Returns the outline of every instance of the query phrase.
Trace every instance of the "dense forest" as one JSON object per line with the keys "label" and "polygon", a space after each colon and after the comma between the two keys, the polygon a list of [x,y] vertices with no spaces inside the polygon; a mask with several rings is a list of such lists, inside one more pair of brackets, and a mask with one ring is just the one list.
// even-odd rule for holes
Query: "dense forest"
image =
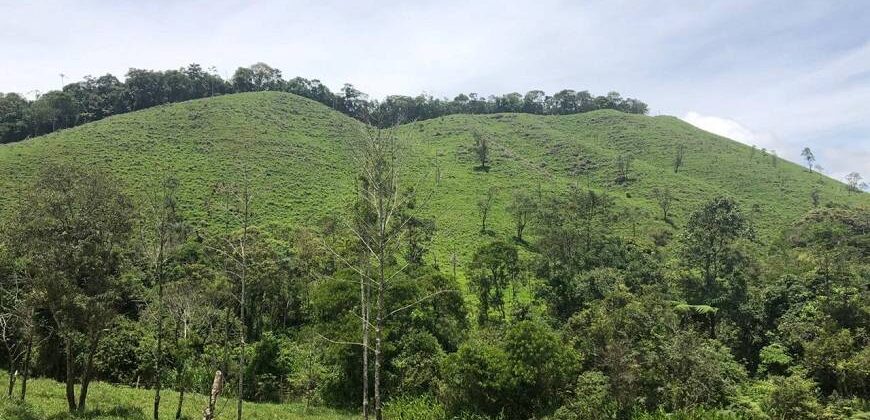
{"label": "dense forest", "polygon": [[[64,381],[69,412],[87,412],[89,384],[97,380],[152,390],[155,419],[160,406],[173,405],[180,419],[186,393],[207,394],[219,389],[220,398],[266,402],[298,401],[350,410],[378,419],[516,419],[655,418],[659,417],[788,419],[846,418],[870,411],[870,212],[867,207],[823,201],[778,234],[760,237],[751,212],[726,195],[699,204],[673,236],[639,240],[618,230],[618,221],[630,216],[612,194],[572,184],[556,190],[524,189],[509,192],[507,208],[516,229],[512,239],[494,238],[486,222],[497,192],[487,191],[477,202],[478,235],[489,239],[466,261],[430,259],[431,242],[439,227],[424,211],[441,174],[417,180],[405,172],[400,142],[393,129],[362,128],[355,145],[354,199],[340,212],[325,213],[315,226],[255,225],[259,203],[244,159],[226,181],[213,186],[205,203],[180,203],[180,180],[170,172],[131,195],[112,174],[79,164],[46,165],[11,207],[0,235],[0,338],[4,347],[0,360],[9,370],[8,397],[26,400],[28,380],[39,375]],[[479,134],[468,147],[477,159],[466,168],[488,176],[491,141]],[[670,191],[655,191],[665,222],[669,223]],[[185,219],[181,207],[202,206],[202,219]],[[244,77],[250,89],[273,88],[268,80]],[[160,398],[169,389],[181,392],[178,401]],[[240,400],[229,417],[246,418]],[[159,104],[163,96],[142,106]]]}
{"label": "dense forest", "polygon": [[83,81],[67,84],[63,88],[36,95],[35,100],[29,100],[17,93],[0,93],[0,143],[9,143],[98,120],[109,116],[165,104],[232,93],[259,91],[279,91],[293,93],[319,102],[345,114],[375,126],[388,127],[403,122],[429,119],[452,114],[484,114],[510,112],[522,112],[536,114],[574,114],[600,109],[614,109],[630,113],[645,114],[649,111],[646,104],[636,99],[624,98],[617,92],[611,92],[604,96],[593,96],[587,91],[562,90],[551,96],[540,90],[529,91],[524,95],[513,93],[497,96],[482,97],[475,93],[461,94],[451,100],[435,98],[430,95],[409,96],[391,95],[382,100],[373,100],[350,84],[345,84],[339,92],[335,93],[317,79],[310,80],[301,77],[285,80],[281,71],[261,62],[248,67],[239,67],[228,81],[221,78],[214,69],[206,70],[196,63],[178,70],[156,71],[130,68],[123,81],[110,74],[98,77],[87,76]]}

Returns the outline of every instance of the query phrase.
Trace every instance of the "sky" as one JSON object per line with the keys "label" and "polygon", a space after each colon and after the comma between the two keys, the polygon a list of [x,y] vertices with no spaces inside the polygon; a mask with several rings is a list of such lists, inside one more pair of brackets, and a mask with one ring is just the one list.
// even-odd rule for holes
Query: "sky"
{"label": "sky", "polygon": [[262,61],[282,70],[286,77],[318,78],[335,90],[347,81],[376,99],[390,94],[427,94],[450,98],[463,91],[485,95],[541,89],[551,93],[566,88],[601,94],[614,90],[649,103],[652,115],[671,114],[706,130],[776,152],[782,157],[799,162],[801,149],[810,147],[826,173],[838,179],[855,170],[870,179],[870,1],[745,1],[741,0],[633,1],[614,0],[456,1],[328,1],[159,1],[40,1],[0,0],[0,92],[31,94],[60,88],[62,72],[65,82],[107,73],[122,76],[129,68],[172,69],[195,62],[229,76],[238,67]]}

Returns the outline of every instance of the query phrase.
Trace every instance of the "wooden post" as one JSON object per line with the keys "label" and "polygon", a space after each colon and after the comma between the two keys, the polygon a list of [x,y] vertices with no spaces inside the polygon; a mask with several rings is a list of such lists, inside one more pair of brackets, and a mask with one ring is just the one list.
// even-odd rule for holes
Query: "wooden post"
{"label": "wooden post", "polygon": [[215,415],[215,407],[219,396],[222,391],[224,383],[222,371],[216,371],[207,407],[205,409],[203,415],[203,420],[213,420]]}

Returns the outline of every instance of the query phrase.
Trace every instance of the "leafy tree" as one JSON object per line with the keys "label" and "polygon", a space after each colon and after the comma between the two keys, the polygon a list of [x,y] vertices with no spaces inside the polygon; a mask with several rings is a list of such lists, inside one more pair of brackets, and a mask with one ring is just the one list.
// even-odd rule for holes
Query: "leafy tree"
{"label": "leafy tree", "polygon": [[533,218],[537,208],[537,204],[534,197],[521,189],[514,193],[513,198],[507,209],[513,218],[516,229],[516,239],[520,242],[524,242],[523,234],[528,223]]}
{"label": "leafy tree", "polygon": [[628,182],[630,179],[631,168],[632,158],[630,154],[624,154],[617,157],[615,164],[617,173],[616,182],[622,184]]}
{"label": "leafy tree", "polygon": [[476,293],[479,301],[478,322],[482,325],[488,323],[490,307],[499,311],[502,320],[505,320],[504,301],[505,291],[510,283],[516,279],[519,274],[520,268],[517,249],[513,245],[500,241],[495,241],[478,249],[473,256],[469,267],[471,287]]}
{"label": "leafy tree", "polygon": [[666,187],[662,189],[656,188],[653,189],[653,192],[656,199],[657,203],[662,211],[663,219],[666,223],[670,221],[669,216],[669,211],[671,206],[671,202],[673,198],[669,188]]}
{"label": "leafy tree", "polygon": [[487,220],[498,193],[498,189],[495,187],[489,187],[486,191],[483,196],[479,198],[477,204],[478,212],[481,218],[481,233],[487,233]]}
{"label": "leafy tree", "polygon": [[[93,370],[93,361],[106,328],[115,316],[123,286],[121,275],[124,270],[123,249],[130,237],[133,214],[131,202],[120,190],[117,184],[99,172],[76,167],[51,166],[44,171],[26,194],[16,213],[15,252],[27,262],[27,269],[32,275],[34,290],[41,296],[63,342],[66,359],[66,396],[70,411],[84,411]],[[78,337],[84,337],[87,347],[85,363],[81,368],[81,388],[78,403],[75,398],[76,345]]]}
{"label": "leafy tree", "polygon": [[698,267],[702,270],[708,292],[713,290],[715,281],[723,266],[726,251],[736,239],[749,236],[751,232],[747,221],[740,211],[738,204],[732,198],[718,197],[708,202],[691,214],[682,238],[683,244],[683,257],[690,263]]}
{"label": "leafy tree", "polygon": [[489,154],[490,150],[488,137],[479,132],[475,131],[474,130],[473,135],[475,142],[472,148],[480,165],[477,168],[481,170],[488,171],[489,167]]}

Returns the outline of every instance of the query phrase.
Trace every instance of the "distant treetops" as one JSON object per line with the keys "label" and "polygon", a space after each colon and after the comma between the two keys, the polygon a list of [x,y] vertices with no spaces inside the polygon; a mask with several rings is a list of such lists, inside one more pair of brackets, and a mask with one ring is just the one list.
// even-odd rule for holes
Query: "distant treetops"
{"label": "distant treetops", "polygon": [[285,80],[281,71],[263,63],[258,63],[251,66],[238,68],[229,80],[222,79],[213,67],[206,70],[196,63],[177,70],[156,71],[130,68],[123,82],[111,74],[98,77],[86,76],[83,80],[65,85],[62,89],[36,95],[33,101],[15,93],[0,93],[0,143],[8,143],[101,119],[109,116],[169,103],[232,93],[258,91],[277,91],[293,93],[319,102],[359,120],[381,127],[387,127],[409,121],[429,119],[452,114],[485,114],[507,112],[520,112],[536,114],[573,114],[602,109],[613,109],[628,113],[645,114],[649,111],[645,103],[636,99],[624,98],[617,92],[611,92],[604,96],[594,96],[587,91],[562,90],[551,96],[540,90],[531,90],[524,95],[515,92],[499,96],[480,97],[477,93],[461,94],[450,100],[423,94],[416,96],[391,95],[382,100],[373,100],[350,84],[346,84],[335,94],[317,79],[310,80],[301,77]]}

